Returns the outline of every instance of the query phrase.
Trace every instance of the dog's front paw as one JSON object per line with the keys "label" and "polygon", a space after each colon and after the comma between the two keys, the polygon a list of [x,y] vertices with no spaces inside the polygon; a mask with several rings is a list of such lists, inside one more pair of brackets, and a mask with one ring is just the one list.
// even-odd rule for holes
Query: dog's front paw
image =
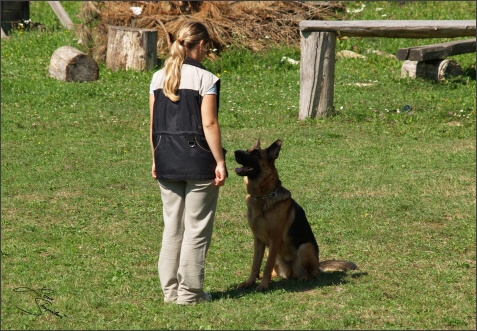
{"label": "dog's front paw", "polygon": [[309,280],[310,278],[310,277],[306,275],[307,276],[301,276],[299,279],[300,282],[304,282]]}
{"label": "dog's front paw", "polygon": [[256,291],[259,292],[266,291],[268,289],[269,285],[269,279],[262,278],[261,282],[260,283],[258,287],[257,285]]}
{"label": "dog's front paw", "polygon": [[251,281],[247,280],[247,281],[241,283],[237,286],[237,290],[238,289],[248,288],[254,285],[255,283],[255,281]]}
{"label": "dog's front paw", "polygon": [[256,291],[259,292],[265,291],[268,289],[268,285],[269,284],[265,285],[261,283],[257,286]]}

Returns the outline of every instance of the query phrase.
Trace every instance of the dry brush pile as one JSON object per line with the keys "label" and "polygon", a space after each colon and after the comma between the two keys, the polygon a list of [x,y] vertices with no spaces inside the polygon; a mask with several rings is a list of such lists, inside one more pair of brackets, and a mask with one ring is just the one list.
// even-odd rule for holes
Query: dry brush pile
{"label": "dry brush pile", "polygon": [[158,29],[158,54],[164,55],[168,53],[170,44],[174,41],[174,35],[184,20],[191,19],[200,21],[208,27],[215,48],[219,54],[227,45],[239,45],[255,51],[261,51],[269,44],[281,44],[291,46],[299,46],[300,39],[298,25],[301,20],[317,20],[338,19],[345,10],[345,6],[339,2],[291,1],[134,1],[130,2],[114,1],[85,1],[82,6],[80,16],[84,23],[79,26],[77,31],[81,41],[88,49],[88,53],[97,61],[104,62],[107,48],[108,26],[120,26],[153,29]]}

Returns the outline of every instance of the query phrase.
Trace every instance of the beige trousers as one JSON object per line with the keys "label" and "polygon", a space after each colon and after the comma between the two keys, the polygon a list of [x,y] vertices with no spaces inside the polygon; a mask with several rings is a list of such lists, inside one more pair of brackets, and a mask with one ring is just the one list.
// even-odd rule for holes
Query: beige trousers
{"label": "beige trousers", "polygon": [[219,187],[215,186],[212,181],[173,181],[159,180],[163,208],[164,228],[161,249],[158,264],[158,271],[165,302],[190,303],[199,301],[204,295],[203,288],[205,261],[212,234],[215,213],[219,191]]}

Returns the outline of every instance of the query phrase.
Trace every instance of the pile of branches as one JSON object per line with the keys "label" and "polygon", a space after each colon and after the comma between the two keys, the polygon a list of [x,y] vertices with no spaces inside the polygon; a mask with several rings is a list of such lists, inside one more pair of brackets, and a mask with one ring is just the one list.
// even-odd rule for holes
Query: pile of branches
{"label": "pile of branches", "polygon": [[184,20],[191,19],[198,20],[206,25],[212,38],[213,45],[218,55],[226,47],[230,45],[238,45],[256,51],[260,51],[271,44],[280,44],[290,46],[299,46],[300,40],[298,24],[302,20],[316,20],[339,19],[341,14],[345,13],[345,6],[339,2],[269,1],[133,1],[129,2],[115,1],[85,1],[82,5],[80,16],[84,23],[79,26],[77,32],[82,43],[87,47],[89,55],[99,62],[105,62],[108,34],[108,26],[123,26],[158,30],[158,54],[167,56],[171,44],[175,39],[175,34]]}

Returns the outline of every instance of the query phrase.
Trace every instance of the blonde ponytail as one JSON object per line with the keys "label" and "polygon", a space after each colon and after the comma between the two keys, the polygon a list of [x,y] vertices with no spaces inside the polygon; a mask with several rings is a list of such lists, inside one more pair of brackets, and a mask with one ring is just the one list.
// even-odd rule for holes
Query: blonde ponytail
{"label": "blonde ponytail", "polygon": [[171,101],[176,102],[179,100],[179,96],[177,95],[177,91],[179,88],[181,76],[181,67],[183,63],[186,56],[186,52],[184,46],[180,44],[180,39],[178,39],[171,45],[171,55],[165,62],[165,78],[164,82],[163,91],[166,97],[170,99]]}
{"label": "blonde ponytail", "polygon": [[181,68],[187,54],[187,50],[191,50],[195,46],[203,39],[207,44],[210,40],[210,37],[206,28],[202,23],[194,21],[187,21],[179,30],[177,34],[177,38],[171,46],[170,57],[165,62],[165,75],[163,88],[163,92],[167,98],[174,102],[178,102],[180,98],[177,92],[180,86],[181,74]]}

